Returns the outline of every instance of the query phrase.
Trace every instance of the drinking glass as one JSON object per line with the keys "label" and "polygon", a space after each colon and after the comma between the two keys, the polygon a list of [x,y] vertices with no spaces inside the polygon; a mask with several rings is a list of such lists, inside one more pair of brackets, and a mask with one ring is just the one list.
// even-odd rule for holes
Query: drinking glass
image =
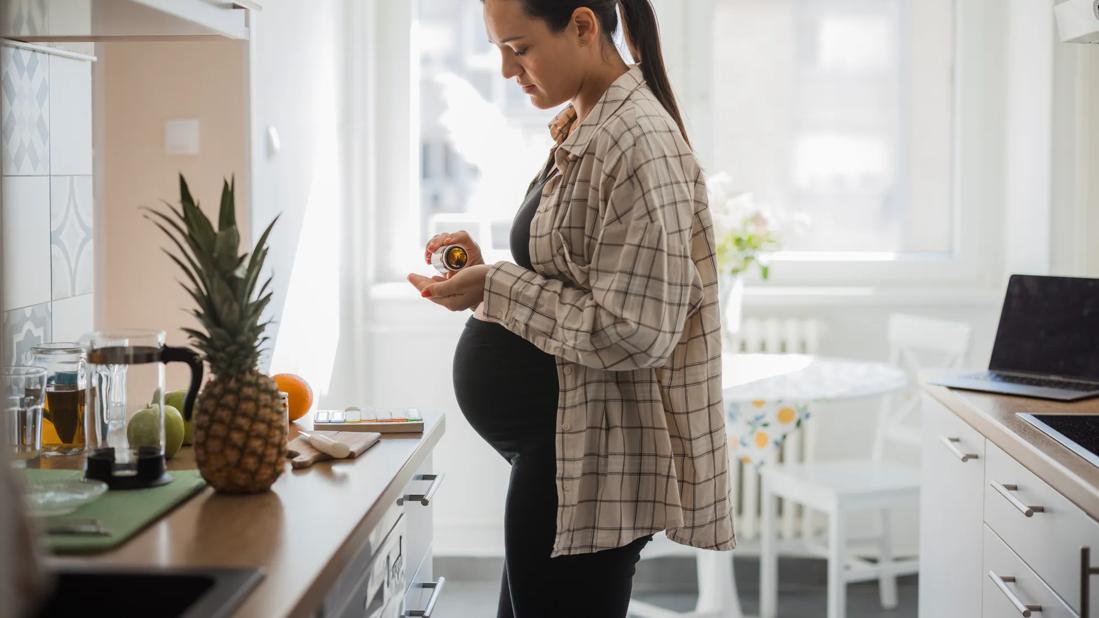
{"label": "drinking glass", "polygon": [[86,414],[88,398],[87,360],[84,349],[76,343],[59,342],[33,346],[27,355],[26,365],[45,368],[47,372],[45,403],[43,411],[42,454],[46,456],[55,455],[75,455],[83,451],[87,443],[88,429]]}
{"label": "drinking glass", "polygon": [[3,398],[3,422],[8,425],[7,432],[13,455],[17,465],[25,466],[27,460],[35,458],[40,454],[41,444],[41,423],[46,385],[46,370],[39,367],[9,366],[0,369],[0,394]]}

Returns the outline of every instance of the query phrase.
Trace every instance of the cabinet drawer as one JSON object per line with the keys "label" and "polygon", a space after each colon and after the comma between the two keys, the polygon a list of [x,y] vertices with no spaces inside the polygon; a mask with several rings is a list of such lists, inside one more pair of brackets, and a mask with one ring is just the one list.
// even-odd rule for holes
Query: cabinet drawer
{"label": "cabinet drawer", "polygon": [[422,616],[426,618],[430,618],[445,585],[445,577],[433,578],[433,565],[430,547],[422,563],[411,578],[404,598],[402,616]]}
{"label": "cabinet drawer", "polygon": [[984,577],[982,593],[982,617],[987,618],[1000,618],[1031,615],[1043,618],[1077,618],[1075,612],[1071,609],[1019,558],[990,527],[984,526]]}
{"label": "cabinet drawer", "polygon": [[[1077,612],[1081,611],[1082,551],[1086,546],[1094,554],[1099,553],[1099,524],[1059,493],[990,442],[987,449],[984,517],[988,526],[1047,584]],[[1089,581],[1092,591],[1098,587]]]}
{"label": "cabinet drawer", "polygon": [[376,595],[380,586],[383,592],[387,588],[392,588],[400,595],[404,589],[403,556],[405,545],[405,529],[401,507],[391,507],[342,572],[326,596],[322,612],[323,616],[359,615],[371,596]]}
{"label": "cabinet drawer", "polygon": [[433,513],[436,496],[435,492],[441,485],[444,479],[442,475],[436,475],[432,470],[432,457],[429,455],[402,492],[403,497],[418,496],[425,496],[427,504],[414,498],[401,500],[405,518],[408,541],[408,550],[407,561],[410,569],[414,569],[429,553],[428,549],[433,543]]}

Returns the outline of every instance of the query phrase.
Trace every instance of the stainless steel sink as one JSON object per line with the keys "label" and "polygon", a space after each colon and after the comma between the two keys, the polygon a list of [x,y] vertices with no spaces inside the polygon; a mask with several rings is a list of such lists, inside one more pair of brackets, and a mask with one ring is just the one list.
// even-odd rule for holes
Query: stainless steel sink
{"label": "stainless steel sink", "polygon": [[109,615],[118,618],[157,616],[195,618],[228,617],[264,576],[261,571],[244,569],[89,569],[64,569],[53,572],[53,586],[37,616],[41,618],[86,615]]}

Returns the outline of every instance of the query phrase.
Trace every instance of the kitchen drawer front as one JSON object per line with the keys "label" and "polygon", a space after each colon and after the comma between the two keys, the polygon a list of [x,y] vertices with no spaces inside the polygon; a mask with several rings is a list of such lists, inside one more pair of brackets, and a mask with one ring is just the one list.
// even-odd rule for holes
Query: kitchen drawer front
{"label": "kitchen drawer front", "polygon": [[385,514],[338,578],[325,597],[323,615],[328,616],[340,616],[356,607],[361,611],[366,592],[365,580],[371,571],[387,561],[392,565],[397,555],[403,557],[405,541],[403,510],[399,507],[392,507]]}
{"label": "kitchen drawer front", "polygon": [[432,465],[432,456],[428,455],[402,493],[403,496],[424,496],[431,493],[431,497],[426,505],[419,500],[412,499],[402,500],[405,515],[408,540],[407,562],[411,570],[420,564],[429,551],[433,541],[433,505],[437,495],[433,493],[432,484],[437,489],[443,481],[443,477],[435,477]]}
{"label": "kitchen drawer front", "polygon": [[393,529],[365,571],[359,574],[359,578],[346,606],[340,614],[344,618],[378,617],[383,615],[383,609],[395,599],[399,599],[404,594],[406,578],[406,566],[404,559],[406,537],[403,517]]}
{"label": "kitchen drawer front", "polygon": [[[1081,552],[1086,546],[1094,554],[1099,553],[1099,524],[1071,502],[990,442],[987,448],[985,499],[984,511],[986,524],[1059,595],[1078,613],[1081,608],[1081,587],[1082,575]],[[1092,592],[1097,588],[1092,577],[1089,582]]]}
{"label": "kitchen drawer front", "polygon": [[445,583],[443,578],[433,578],[433,562],[430,549],[414,575],[409,578],[408,588],[405,594],[402,616],[422,616],[429,618],[434,607],[442,593]]}
{"label": "kitchen drawer front", "polygon": [[1028,615],[1024,610],[1028,610],[1032,616],[1044,618],[1077,618],[1076,613],[1058,597],[1056,593],[1010,549],[992,529],[984,526],[984,576],[982,592],[982,617],[987,618],[999,618]]}

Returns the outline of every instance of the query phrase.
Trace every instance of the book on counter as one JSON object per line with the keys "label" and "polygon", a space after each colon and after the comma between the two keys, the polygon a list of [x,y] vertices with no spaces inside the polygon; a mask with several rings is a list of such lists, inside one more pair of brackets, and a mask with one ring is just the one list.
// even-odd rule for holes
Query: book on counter
{"label": "book on counter", "polygon": [[366,408],[350,407],[344,410],[318,410],[313,418],[314,431],[348,431],[390,433],[423,433],[424,421],[418,408]]}

